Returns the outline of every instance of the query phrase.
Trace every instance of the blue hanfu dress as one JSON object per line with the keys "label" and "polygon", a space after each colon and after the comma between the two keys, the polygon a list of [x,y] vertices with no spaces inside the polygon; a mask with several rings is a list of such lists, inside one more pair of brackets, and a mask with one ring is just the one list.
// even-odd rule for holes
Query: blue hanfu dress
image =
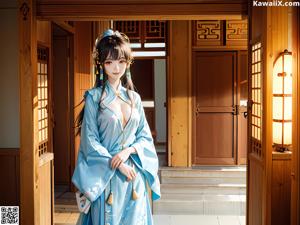
{"label": "blue hanfu dress", "polygon": [[[72,179],[75,186],[92,202],[88,214],[81,213],[76,225],[152,225],[153,223],[147,183],[151,191],[152,200],[156,200],[160,198],[160,185],[158,177],[158,159],[149,127],[146,120],[140,96],[135,91],[128,91],[134,103],[131,109],[130,117],[125,126],[122,123],[120,117],[111,106],[114,101],[119,98],[131,104],[127,91],[121,84],[118,87],[118,96],[108,81],[107,82],[99,111],[99,104],[102,88],[94,88],[87,91],[84,96],[85,100],[84,114],[81,131],[81,138],[77,162]],[[111,169],[110,163],[113,156],[125,148],[130,146],[135,147],[137,154],[131,154],[125,163],[134,167],[137,174],[135,180],[127,182],[126,177],[117,169]],[[113,204],[108,204],[107,199],[111,191],[113,194]],[[135,200],[132,199],[132,194],[134,188],[139,197]]]}

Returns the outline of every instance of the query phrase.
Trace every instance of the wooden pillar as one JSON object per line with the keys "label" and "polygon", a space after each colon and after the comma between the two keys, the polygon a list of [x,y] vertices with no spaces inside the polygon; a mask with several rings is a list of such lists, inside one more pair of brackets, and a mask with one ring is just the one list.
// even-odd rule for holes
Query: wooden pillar
{"label": "wooden pillar", "polygon": [[37,110],[38,106],[37,91],[37,70],[36,72],[37,58],[36,23],[36,0],[19,0],[19,55],[20,93],[20,145],[20,224],[27,225],[39,224],[39,212],[40,204],[39,200],[38,171],[39,160],[38,151],[38,123]]}
{"label": "wooden pillar", "polygon": [[298,225],[300,222],[299,214],[300,206],[299,207],[300,201],[299,175],[300,173],[300,119],[299,115],[300,109],[300,52],[300,11],[299,7],[293,7],[292,12],[292,43],[293,65],[293,128],[292,126],[293,132],[293,140],[292,138],[293,146],[292,162],[291,181],[291,189],[292,187],[291,194],[291,225]]}
{"label": "wooden pillar", "polygon": [[192,107],[191,82],[191,21],[170,21],[169,44],[170,48],[169,53],[168,94],[168,138],[169,160],[168,165],[175,167],[186,167],[191,166],[191,151],[192,147],[191,144],[192,136],[191,111]]}

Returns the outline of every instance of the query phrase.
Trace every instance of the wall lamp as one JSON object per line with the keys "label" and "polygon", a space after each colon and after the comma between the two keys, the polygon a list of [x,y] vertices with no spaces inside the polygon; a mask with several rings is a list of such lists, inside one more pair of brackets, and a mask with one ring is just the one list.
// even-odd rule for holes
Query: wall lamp
{"label": "wall lamp", "polygon": [[273,66],[273,146],[276,151],[283,152],[289,150],[291,146],[292,142],[292,53],[287,50],[283,50],[285,51],[280,53]]}

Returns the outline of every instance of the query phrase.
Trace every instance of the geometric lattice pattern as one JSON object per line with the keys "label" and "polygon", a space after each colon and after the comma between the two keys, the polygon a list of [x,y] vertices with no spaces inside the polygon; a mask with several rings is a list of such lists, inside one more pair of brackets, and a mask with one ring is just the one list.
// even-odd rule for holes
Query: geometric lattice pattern
{"label": "geometric lattice pattern", "polygon": [[131,43],[141,43],[143,49],[144,42],[145,43],[165,43],[167,30],[166,29],[166,21],[114,21],[114,29],[115,29],[126,34],[129,38]]}
{"label": "geometric lattice pattern", "polygon": [[252,146],[251,151],[255,153],[260,157],[263,155],[261,155],[262,125],[262,100],[263,102],[262,93],[262,83],[263,85],[262,78],[262,47],[260,42],[257,43],[253,45],[252,46],[252,54],[251,59],[252,57],[251,68],[251,91],[252,89],[251,96],[252,105],[251,118],[251,128]]}
{"label": "geometric lattice pattern", "polygon": [[48,114],[47,110],[48,104],[48,49],[39,47],[38,50],[37,76],[38,80],[37,86],[38,90],[38,113],[39,145],[39,155],[41,155],[46,152],[47,152],[48,142]]}
{"label": "geometric lattice pattern", "polygon": [[247,20],[228,20],[230,21],[226,21],[226,40],[229,41],[233,40],[244,41],[242,40],[247,41],[248,31],[248,25]]}

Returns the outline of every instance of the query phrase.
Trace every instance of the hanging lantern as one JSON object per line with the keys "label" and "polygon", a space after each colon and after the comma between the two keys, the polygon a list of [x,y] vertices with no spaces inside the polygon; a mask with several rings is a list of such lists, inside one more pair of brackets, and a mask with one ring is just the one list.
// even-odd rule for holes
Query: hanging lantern
{"label": "hanging lantern", "polygon": [[276,60],[273,67],[273,144],[276,150],[282,152],[288,150],[292,143],[292,53],[286,50],[280,54]]}

